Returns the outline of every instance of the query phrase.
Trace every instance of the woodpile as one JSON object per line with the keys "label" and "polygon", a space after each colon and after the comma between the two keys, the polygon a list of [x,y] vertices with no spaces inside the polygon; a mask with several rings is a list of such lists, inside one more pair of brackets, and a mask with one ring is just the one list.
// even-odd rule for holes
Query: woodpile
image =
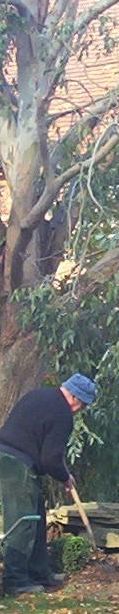
{"label": "woodpile", "polygon": [[[102,547],[109,549],[119,549],[119,503],[106,503],[88,502],[83,504],[84,508],[89,519],[95,539],[97,547]],[[48,511],[47,516],[47,524],[49,535],[51,530],[54,534],[54,536],[59,534],[62,532],[66,532],[76,534],[74,535],[84,534],[85,530],[78,512],[75,505],[68,506],[66,505]]]}

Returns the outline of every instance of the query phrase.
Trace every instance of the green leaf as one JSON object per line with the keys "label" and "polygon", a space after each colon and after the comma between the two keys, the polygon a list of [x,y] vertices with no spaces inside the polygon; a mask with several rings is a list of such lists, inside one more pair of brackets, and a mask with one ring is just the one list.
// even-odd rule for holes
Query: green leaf
{"label": "green leaf", "polygon": [[108,316],[107,321],[107,327],[110,326],[110,325],[112,322],[113,321],[114,313],[112,313]]}
{"label": "green leaf", "polygon": [[59,372],[60,364],[59,363],[59,359],[57,355],[55,364],[56,372]]}

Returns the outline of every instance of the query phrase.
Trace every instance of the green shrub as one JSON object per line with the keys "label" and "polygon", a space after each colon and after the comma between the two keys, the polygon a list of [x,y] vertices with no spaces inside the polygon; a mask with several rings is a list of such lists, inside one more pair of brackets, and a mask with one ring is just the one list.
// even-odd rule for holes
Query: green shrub
{"label": "green shrub", "polygon": [[86,537],[82,537],[78,536],[77,537],[70,535],[65,535],[60,537],[52,542],[51,551],[51,563],[52,567],[55,572],[60,573],[64,571],[67,572],[72,572],[76,571],[82,567],[88,560],[90,556],[91,551],[91,547]]}
{"label": "green shrub", "polygon": [[70,571],[72,572],[77,570],[81,568],[83,564],[87,562],[91,549],[90,545],[88,541],[85,537],[82,537],[68,536],[66,540],[65,541],[63,552],[63,566],[65,571]]}

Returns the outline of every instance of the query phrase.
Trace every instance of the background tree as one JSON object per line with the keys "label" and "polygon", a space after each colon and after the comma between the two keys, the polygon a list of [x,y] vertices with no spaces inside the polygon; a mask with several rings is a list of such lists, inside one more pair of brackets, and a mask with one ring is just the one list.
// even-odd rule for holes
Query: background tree
{"label": "background tree", "polygon": [[[45,2],[42,10],[40,2],[28,0],[26,3],[16,0],[5,3],[1,0],[0,4],[1,12],[1,110],[0,121],[1,163],[11,191],[12,206],[10,219],[7,235],[7,246],[5,262],[5,286],[6,290],[24,285],[35,285],[41,278],[41,274],[51,273],[55,271],[61,254],[64,250],[64,243],[67,233],[67,212],[70,193],[73,206],[76,199],[72,193],[72,178],[77,176],[78,195],[78,206],[74,213],[72,206],[70,213],[70,224],[73,229],[79,217],[79,204],[81,200],[81,175],[85,170],[88,177],[88,189],[91,195],[90,184],[93,167],[97,162],[109,153],[118,141],[118,127],[116,121],[110,123],[109,128],[97,146],[93,143],[93,149],[87,148],[85,155],[81,155],[81,148],[86,132],[92,134],[92,130],[104,117],[106,110],[118,106],[118,90],[108,94],[98,102],[89,105],[87,111],[76,109],[82,117],[57,145],[53,143],[53,136],[51,130],[55,120],[55,114],[50,112],[51,102],[57,91],[57,87],[65,86],[67,64],[72,54],[83,55],[88,46],[87,36],[89,25],[109,8],[117,3],[113,0],[103,0],[96,3],[80,14],[80,7],[78,1]],[[10,86],[7,79],[5,65],[11,45],[15,46],[17,71],[15,83]],[[110,36],[104,21],[100,30],[106,48],[108,38],[108,53],[116,42],[116,38]],[[45,214],[52,206],[52,218],[51,223],[46,222]],[[96,220],[97,226],[100,220],[101,203],[98,207]],[[60,208],[62,187],[64,191],[63,198],[64,207]]]}
{"label": "background tree", "polygon": [[[44,2],[15,0],[4,2],[0,0],[1,26],[0,60],[1,66],[0,89],[0,138],[1,166],[9,186],[12,204],[9,224],[6,231],[6,246],[0,268],[1,282],[1,334],[0,367],[1,418],[20,394],[41,381],[57,383],[71,372],[78,369],[101,381],[103,393],[105,385],[102,362],[108,346],[111,356],[118,356],[117,336],[118,322],[118,286],[119,254],[118,210],[119,194],[118,176],[119,156],[118,97],[118,77],[114,88],[95,100],[90,87],[90,102],[78,108],[75,104],[56,112],[52,106],[53,100],[65,91],[65,105],[69,97],[66,69],[70,58],[75,54],[81,63],[93,44],[94,38],[93,25],[96,20],[105,59],[118,43],[118,24],[112,23],[108,9],[117,4],[115,0],[101,0],[91,4],[85,11],[80,12],[80,2],[71,0],[57,0]],[[109,397],[107,392],[97,424],[90,414],[86,425],[83,420],[77,423],[74,438],[70,443],[69,455],[71,463],[78,459],[83,449],[83,463],[87,458],[87,444],[96,441],[95,429],[102,440],[102,426],[106,420]],[[71,271],[60,281],[56,279],[57,266],[64,256],[71,264]],[[61,117],[73,116],[73,124],[61,138],[58,128]],[[15,78],[10,85],[7,68],[10,54],[15,57]],[[111,409],[110,405],[110,419],[105,429],[105,441],[107,445],[111,421]],[[118,374],[118,361],[113,361],[113,377]],[[57,142],[54,137],[54,123],[57,127]],[[115,397],[115,415],[117,415],[117,395]],[[96,466],[95,444],[92,452]],[[117,480],[113,497],[117,498]],[[1,229],[1,246],[5,240]],[[82,476],[82,493],[86,491]],[[13,290],[15,303],[10,303]],[[91,39],[88,31],[92,24]],[[115,433],[112,441],[115,447]],[[115,28],[111,33],[111,23]],[[19,314],[19,321],[14,318]],[[51,215],[46,219],[48,211]]]}

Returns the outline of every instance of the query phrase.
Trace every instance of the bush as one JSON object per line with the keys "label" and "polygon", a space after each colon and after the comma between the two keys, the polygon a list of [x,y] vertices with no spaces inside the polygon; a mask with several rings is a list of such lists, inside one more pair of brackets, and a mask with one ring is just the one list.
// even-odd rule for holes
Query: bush
{"label": "bush", "polygon": [[71,535],[65,535],[60,537],[52,542],[51,551],[51,561],[52,567],[55,572],[60,573],[64,571],[67,572],[72,572],[76,571],[81,568],[84,564],[86,564],[90,556],[91,552],[91,547],[86,537],[79,537],[81,536],[76,537]]}
{"label": "bush", "polygon": [[81,568],[83,564],[85,564],[89,558],[90,552],[91,552],[91,548],[89,543],[87,539],[82,537],[69,536],[65,541],[63,553],[63,562],[64,570],[73,572]]}

